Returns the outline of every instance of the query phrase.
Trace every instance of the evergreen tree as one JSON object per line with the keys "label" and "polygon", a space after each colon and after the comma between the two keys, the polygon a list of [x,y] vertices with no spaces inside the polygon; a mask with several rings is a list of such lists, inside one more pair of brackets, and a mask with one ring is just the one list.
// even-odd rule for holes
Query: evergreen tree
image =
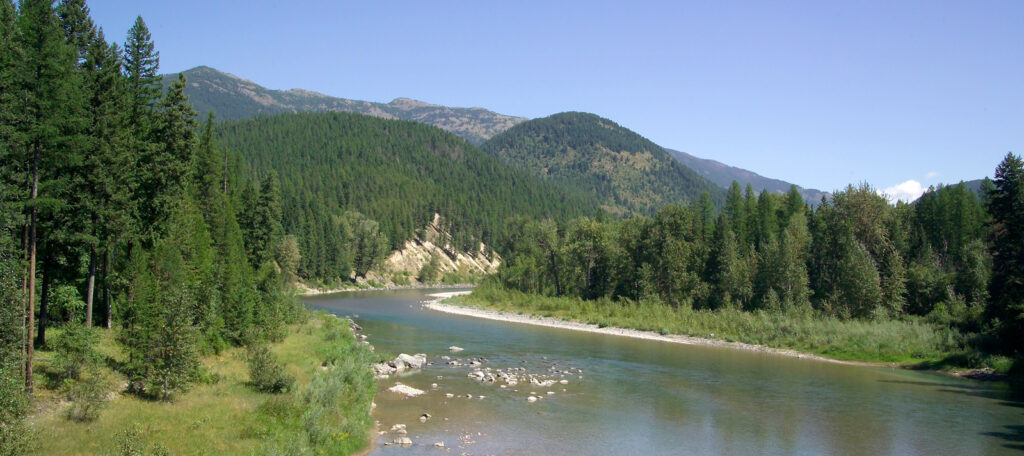
{"label": "evergreen tree", "polygon": [[1009,152],[995,170],[994,190],[989,196],[989,212],[992,218],[992,276],[989,285],[990,298],[988,309],[989,318],[998,319],[999,325],[998,329],[1003,341],[1003,348],[1007,353],[1024,353],[1024,161],[1018,156]]}
{"label": "evergreen tree", "polygon": [[[28,294],[28,339],[33,340],[37,259],[38,248],[41,242],[56,237],[46,229],[55,227],[56,214],[67,208],[67,200],[59,193],[68,189],[69,167],[75,166],[79,144],[74,136],[80,131],[81,113],[81,82],[76,70],[74,49],[67,44],[51,2],[39,0],[25,0],[20,6],[18,24],[25,63],[26,76],[22,81],[24,85],[20,93],[24,94],[24,119],[23,128],[26,151],[19,162],[26,164],[28,170],[27,209],[29,217],[28,244],[29,267],[27,284]],[[29,344],[25,372],[31,372],[33,351]],[[26,375],[26,389],[32,393],[32,375]]]}
{"label": "evergreen tree", "polygon": [[153,133],[155,147],[146,147],[140,156],[136,166],[138,175],[136,200],[143,242],[148,243],[159,236],[158,228],[163,226],[176,199],[181,197],[187,173],[191,168],[195,146],[196,114],[183,92],[187,82],[182,74],[172,83],[160,104],[160,108],[156,115]]}
{"label": "evergreen tree", "polygon": [[159,52],[155,51],[155,47],[150,32],[140,15],[129,30],[124,48],[125,73],[128,79],[128,115],[131,120],[133,129],[136,135],[143,137],[148,133],[148,116],[155,108],[160,98],[161,90],[161,85],[158,73],[159,63]]}

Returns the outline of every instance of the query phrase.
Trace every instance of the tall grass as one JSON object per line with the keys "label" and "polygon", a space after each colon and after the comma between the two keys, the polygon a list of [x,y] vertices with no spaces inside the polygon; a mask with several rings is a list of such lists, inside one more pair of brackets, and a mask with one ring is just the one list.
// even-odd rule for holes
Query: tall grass
{"label": "tall grass", "polygon": [[477,307],[550,317],[593,324],[673,334],[719,339],[816,354],[835,359],[878,362],[911,363],[941,359],[964,348],[964,336],[949,328],[935,326],[918,319],[869,321],[865,320],[843,320],[820,315],[808,308],[771,311],[747,312],[735,309],[695,310],[688,307],[672,307],[652,298],[638,301],[601,299],[589,301],[571,297],[547,297],[510,290],[486,281],[470,295],[456,298],[458,303]]}
{"label": "tall grass", "polygon": [[[125,448],[135,448],[148,454],[205,454],[214,455],[287,454],[291,455],[350,454],[365,448],[371,423],[369,409],[375,390],[370,367],[374,354],[355,339],[348,327],[336,318],[322,314],[290,328],[283,341],[268,346],[287,376],[295,379],[295,386],[282,394],[262,393],[252,387],[247,350],[239,346],[202,358],[203,370],[210,381],[202,382],[171,403],[144,400],[132,395],[116,395],[92,422],[82,423],[68,420],[61,411],[61,391],[40,389],[36,402],[42,410],[29,420],[41,436],[54,436],[36,439],[35,454],[121,454]],[[110,377],[110,383],[122,389],[126,379],[114,368],[126,358],[110,332],[103,332],[97,348],[106,361],[101,373]],[[42,372],[57,368],[41,360],[38,367]],[[51,358],[54,354],[43,351],[40,358]]]}

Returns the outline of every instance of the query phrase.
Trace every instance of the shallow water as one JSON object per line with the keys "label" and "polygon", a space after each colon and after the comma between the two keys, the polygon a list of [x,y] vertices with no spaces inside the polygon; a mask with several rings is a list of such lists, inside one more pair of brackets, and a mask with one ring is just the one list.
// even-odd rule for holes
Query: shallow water
{"label": "shallow water", "polygon": [[[429,291],[348,293],[304,298],[308,305],[342,315],[354,315],[377,350],[389,353],[425,353],[433,364],[404,377],[381,380],[374,417],[385,431],[395,424],[406,424],[413,447],[384,446],[398,437],[393,431],[379,437],[373,454],[568,455],[592,454],[699,455],[789,454],[882,455],[963,455],[1024,454],[1024,401],[1012,398],[1002,385],[948,377],[940,374],[843,365],[724,348],[683,345],[477,319],[440,313],[420,307]],[[448,367],[441,355],[465,360],[486,357],[481,368],[504,369],[515,367],[568,383],[542,388],[524,383],[504,389],[468,378],[471,367]],[[398,381],[428,392],[420,397],[405,398],[385,390]],[[449,353],[450,344],[465,348],[462,353]],[[536,393],[543,399],[529,404],[529,393]],[[433,416],[423,424],[417,419],[424,412]],[[434,447],[435,442],[444,442],[444,449]],[[572,368],[573,375],[558,374]]]}

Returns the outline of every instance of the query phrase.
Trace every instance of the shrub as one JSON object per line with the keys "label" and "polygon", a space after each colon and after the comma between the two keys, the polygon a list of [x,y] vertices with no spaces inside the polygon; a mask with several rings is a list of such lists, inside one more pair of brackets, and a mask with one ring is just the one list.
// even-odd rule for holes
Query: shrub
{"label": "shrub", "polygon": [[93,371],[99,364],[102,358],[96,350],[99,340],[99,336],[95,328],[86,327],[80,323],[72,322],[64,325],[62,333],[53,341],[54,356],[53,362],[58,380],[78,380],[84,371]]}
{"label": "shrub", "polygon": [[283,367],[267,346],[262,344],[257,344],[249,347],[248,354],[248,362],[250,377],[249,385],[258,391],[270,393],[280,393],[289,390],[294,382],[294,378],[286,373]]}
{"label": "shrub", "polygon": [[67,381],[65,385],[68,398],[71,404],[67,411],[67,418],[73,421],[86,422],[95,420],[106,403],[108,385],[96,375],[91,375],[86,378]]}

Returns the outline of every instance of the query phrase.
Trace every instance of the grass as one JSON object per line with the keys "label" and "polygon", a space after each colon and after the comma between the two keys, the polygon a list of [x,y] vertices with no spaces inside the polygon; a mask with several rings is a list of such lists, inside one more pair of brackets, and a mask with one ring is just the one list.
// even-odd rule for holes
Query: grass
{"label": "grass", "polygon": [[455,298],[457,303],[476,307],[556,318],[593,324],[603,327],[618,327],[657,332],[664,335],[677,334],[795,350],[839,360],[906,364],[911,365],[945,359],[964,350],[963,336],[951,329],[936,326],[920,320],[893,320],[879,321],[843,320],[819,315],[809,309],[786,312],[748,312],[732,309],[712,311],[682,307],[674,308],[656,301],[608,300],[585,301],[580,298],[539,296],[506,289],[486,282],[469,295]]}
{"label": "grass", "polygon": [[[81,423],[66,420],[59,390],[39,388],[36,401],[37,408],[30,421],[38,433],[36,454],[117,454],[128,430],[134,429],[145,449],[160,448],[167,454],[266,454],[284,446],[298,450],[291,454],[346,454],[363,448],[369,441],[369,407],[374,391],[369,365],[362,362],[373,357],[369,350],[355,340],[348,328],[329,315],[319,314],[305,323],[290,327],[287,338],[271,348],[289,375],[296,379],[294,392],[276,395],[257,392],[248,385],[249,379],[245,348],[237,347],[203,358],[204,377],[217,380],[194,385],[191,390],[169,403],[145,400],[129,395],[116,394],[106,405],[96,421]],[[343,450],[317,453],[318,448],[306,439],[296,439],[297,434],[285,424],[266,417],[264,404],[286,398],[300,404],[299,399],[310,390],[314,376],[322,375],[323,351],[314,348],[335,345],[341,353],[359,360],[336,368],[352,378],[371,379],[357,383],[358,394],[336,398],[337,412],[331,419],[350,422],[360,428],[349,436]],[[111,367],[124,358],[111,331],[104,331],[99,349]],[[112,391],[122,391],[125,377],[105,366],[100,373],[109,377]],[[47,358],[52,358],[52,352],[39,351],[38,385],[46,385]],[[275,439],[284,435],[291,439],[286,446]]]}

